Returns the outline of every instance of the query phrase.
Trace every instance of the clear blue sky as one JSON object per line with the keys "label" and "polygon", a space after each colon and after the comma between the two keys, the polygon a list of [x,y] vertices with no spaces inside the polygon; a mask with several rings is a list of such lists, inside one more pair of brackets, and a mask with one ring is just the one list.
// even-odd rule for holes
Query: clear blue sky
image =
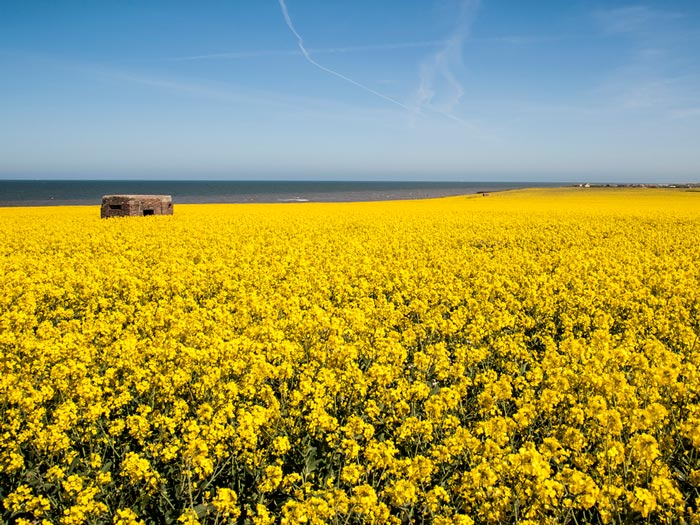
{"label": "clear blue sky", "polygon": [[660,2],[476,0],[378,0],[331,1],[327,0],[117,1],[7,0],[0,2],[0,178],[148,178],[339,179],[675,181],[700,181],[700,4],[697,0]]}

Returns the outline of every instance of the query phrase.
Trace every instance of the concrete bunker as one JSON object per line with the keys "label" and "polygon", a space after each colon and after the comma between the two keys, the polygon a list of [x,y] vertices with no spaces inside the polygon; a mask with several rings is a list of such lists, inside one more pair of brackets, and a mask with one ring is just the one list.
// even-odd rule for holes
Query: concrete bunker
{"label": "concrete bunker", "polygon": [[101,218],[132,216],[169,215],[173,215],[173,208],[172,197],[168,195],[107,195],[102,197]]}

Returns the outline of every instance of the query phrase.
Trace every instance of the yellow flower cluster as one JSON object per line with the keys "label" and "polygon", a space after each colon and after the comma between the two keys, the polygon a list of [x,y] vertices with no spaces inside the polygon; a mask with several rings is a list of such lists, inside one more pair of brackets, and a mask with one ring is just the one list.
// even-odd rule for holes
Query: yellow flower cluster
{"label": "yellow flower cluster", "polygon": [[0,209],[0,514],[2,523],[396,524],[700,522],[700,192],[675,190],[570,188],[403,202],[279,205],[180,205],[175,216],[100,220],[94,207]]}

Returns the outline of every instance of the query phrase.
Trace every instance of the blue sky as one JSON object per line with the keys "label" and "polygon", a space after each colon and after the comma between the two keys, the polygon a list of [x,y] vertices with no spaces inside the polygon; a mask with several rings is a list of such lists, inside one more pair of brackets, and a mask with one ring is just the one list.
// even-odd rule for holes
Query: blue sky
{"label": "blue sky", "polygon": [[475,0],[330,1],[308,0],[148,1],[54,1],[17,0],[0,2],[0,178],[362,179],[616,181],[696,181],[700,179],[700,3],[695,0],[658,2]]}

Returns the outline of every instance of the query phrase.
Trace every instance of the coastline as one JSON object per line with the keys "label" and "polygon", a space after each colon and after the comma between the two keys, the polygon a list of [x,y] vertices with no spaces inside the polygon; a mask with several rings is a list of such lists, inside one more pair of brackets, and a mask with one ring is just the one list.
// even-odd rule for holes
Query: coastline
{"label": "coastline", "polygon": [[163,194],[172,195],[174,204],[234,204],[257,203],[358,202],[405,200],[416,200],[488,193],[518,189],[541,187],[563,187],[562,183],[506,182],[371,182],[323,181],[319,182],[303,181],[264,181],[204,181],[200,182],[190,181],[0,181],[0,207],[10,207],[100,205],[103,194]]}

